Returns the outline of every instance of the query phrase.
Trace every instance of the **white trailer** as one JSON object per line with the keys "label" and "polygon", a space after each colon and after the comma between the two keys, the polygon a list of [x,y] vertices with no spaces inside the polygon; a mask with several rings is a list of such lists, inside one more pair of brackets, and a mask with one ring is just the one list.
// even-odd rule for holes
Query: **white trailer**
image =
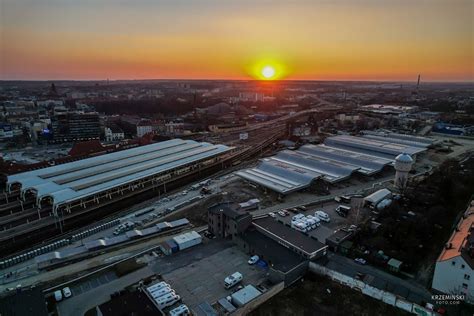
{"label": "white trailer", "polygon": [[154,299],[156,299],[165,295],[171,294],[171,293],[175,294],[175,292],[174,290],[170,288],[165,287],[161,289],[156,291],[151,294]]}
{"label": "white trailer", "polygon": [[170,294],[154,299],[155,301],[158,305],[160,309],[163,309],[169,306],[171,306],[173,305],[181,299],[180,296],[173,293],[170,293]]}
{"label": "white trailer", "polygon": [[163,287],[169,287],[171,286],[167,283],[163,281],[161,282],[160,282],[156,284],[149,286],[147,289],[148,292],[152,292]]}
{"label": "white trailer", "polygon": [[234,286],[243,280],[243,276],[240,272],[236,272],[231,275],[225,278],[224,281],[224,285],[226,289],[228,289]]}

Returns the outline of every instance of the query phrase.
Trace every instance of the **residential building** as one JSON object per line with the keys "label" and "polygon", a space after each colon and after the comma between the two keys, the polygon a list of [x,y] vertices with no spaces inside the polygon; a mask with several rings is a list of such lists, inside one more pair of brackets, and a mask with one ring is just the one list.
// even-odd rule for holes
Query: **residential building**
{"label": "residential building", "polygon": [[249,101],[254,102],[263,101],[264,99],[264,95],[263,93],[253,92],[242,92],[240,93],[239,94],[239,100],[242,101]]}
{"label": "residential building", "polygon": [[152,132],[153,130],[153,128],[150,121],[146,120],[143,120],[137,124],[137,136],[140,137],[144,136],[144,135]]}
{"label": "residential building", "polygon": [[184,123],[182,122],[169,122],[165,124],[165,129],[167,134],[170,135],[182,135],[184,132]]}
{"label": "residential building", "polygon": [[474,200],[472,200],[460,220],[437,260],[435,265],[435,269],[432,284],[433,289],[442,293],[449,294],[458,294],[465,295],[466,300],[471,303],[474,303]]}
{"label": "residential building", "polygon": [[123,130],[122,130],[118,127],[114,125],[109,126],[111,127],[105,127],[105,137],[106,141],[110,142],[115,141],[119,141],[124,139],[125,138]]}

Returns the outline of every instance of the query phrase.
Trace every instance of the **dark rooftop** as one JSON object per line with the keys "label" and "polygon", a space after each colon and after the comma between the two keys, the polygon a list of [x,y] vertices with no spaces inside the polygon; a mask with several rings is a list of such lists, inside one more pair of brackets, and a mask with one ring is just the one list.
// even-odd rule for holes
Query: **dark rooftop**
{"label": "dark rooftop", "polygon": [[254,226],[260,228],[292,245],[293,247],[298,248],[302,250],[307,253],[311,254],[316,252],[327,246],[317,240],[310,237],[301,232],[297,231],[286,225],[268,216],[263,218],[257,219],[253,221]]}
{"label": "dark rooftop", "polygon": [[352,236],[352,232],[345,231],[341,229],[339,230],[338,230],[334,233],[328,237],[326,239],[326,243],[330,242],[335,244],[338,245],[344,241]]}
{"label": "dark rooftop", "polygon": [[48,314],[46,303],[44,296],[42,292],[38,287],[32,290],[28,290],[0,299],[0,315],[5,316],[29,316],[33,315],[38,316],[47,316]]}
{"label": "dark rooftop", "polygon": [[275,269],[285,273],[291,270],[305,260],[295,253],[268,237],[256,230],[248,230],[241,235],[241,238],[253,247],[257,255]]}
{"label": "dark rooftop", "polygon": [[248,213],[240,211],[238,211],[232,207],[233,206],[229,203],[219,203],[221,204],[216,204],[209,207],[209,211],[212,213],[217,214],[220,212],[222,212],[228,217],[235,219],[241,216],[248,214]]}
{"label": "dark rooftop", "polygon": [[107,302],[100,305],[99,307],[101,312],[103,316],[127,316],[134,315],[147,316],[151,316],[160,315],[160,313],[156,306],[150,300],[144,292],[136,291],[134,292],[128,292],[118,297],[114,298]]}
{"label": "dark rooftop", "polygon": [[207,302],[204,302],[197,306],[198,307],[194,310],[193,311],[194,313],[199,316],[216,316],[218,315],[216,310]]}

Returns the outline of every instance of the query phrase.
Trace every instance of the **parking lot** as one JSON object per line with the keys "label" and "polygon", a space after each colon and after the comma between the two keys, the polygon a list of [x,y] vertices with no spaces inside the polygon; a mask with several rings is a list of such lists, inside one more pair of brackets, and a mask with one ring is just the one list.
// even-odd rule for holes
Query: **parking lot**
{"label": "parking lot", "polygon": [[257,265],[249,265],[247,262],[249,257],[242,252],[236,247],[232,247],[226,249],[186,266],[177,269],[163,275],[163,279],[180,295],[183,301],[190,309],[194,309],[200,304],[204,302],[211,304],[219,299],[230,295],[235,287],[228,290],[224,288],[224,279],[228,276],[235,272],[240,272],[243,276],[243,280],[240,284],[251,284],[256,285],[264,281],[265,269]]}
{"label": "parking lot", "polygon": [[339,203],[335,201],[331,201],[314,206],[308,207],[306,211],[299,210],[295,213],[290,211],[288,216],[282,216],[276,213],[276,219],[286,224],[291,225],[291,220],[293,216],[299,213],[306,215],[314,215],[315,211],[321,210],[328,214],[330,218],[330,222],[320,221],[321,225],[315,229],[308,232],[309,235],[317,238],[320,242],[325,243],[326,238],[333,234],[337,230],[341,228],[349,226],[355,223],[356,218],[355,214],[349,212],[348,217],[343,217],[337,214],[335,210],[338,205],[343,205],[350,206],[349,204]]}

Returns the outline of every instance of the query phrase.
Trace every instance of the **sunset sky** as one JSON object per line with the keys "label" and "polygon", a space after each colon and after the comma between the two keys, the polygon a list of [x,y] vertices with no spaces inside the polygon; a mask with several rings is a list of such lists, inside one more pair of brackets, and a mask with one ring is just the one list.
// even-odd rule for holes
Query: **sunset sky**
{"label": "sunset sky", "polygon": [[446,81],[474,81],[474,25],[474,0],[292,0],[281,1],[237,0],[43,0],[0,0],[0,79],[144,79],[148,78],[237,79],[255,78],[260,69],[268,64],[276,69],[279,78],[329,80],[415,80],[419,72],[425,80]]}

